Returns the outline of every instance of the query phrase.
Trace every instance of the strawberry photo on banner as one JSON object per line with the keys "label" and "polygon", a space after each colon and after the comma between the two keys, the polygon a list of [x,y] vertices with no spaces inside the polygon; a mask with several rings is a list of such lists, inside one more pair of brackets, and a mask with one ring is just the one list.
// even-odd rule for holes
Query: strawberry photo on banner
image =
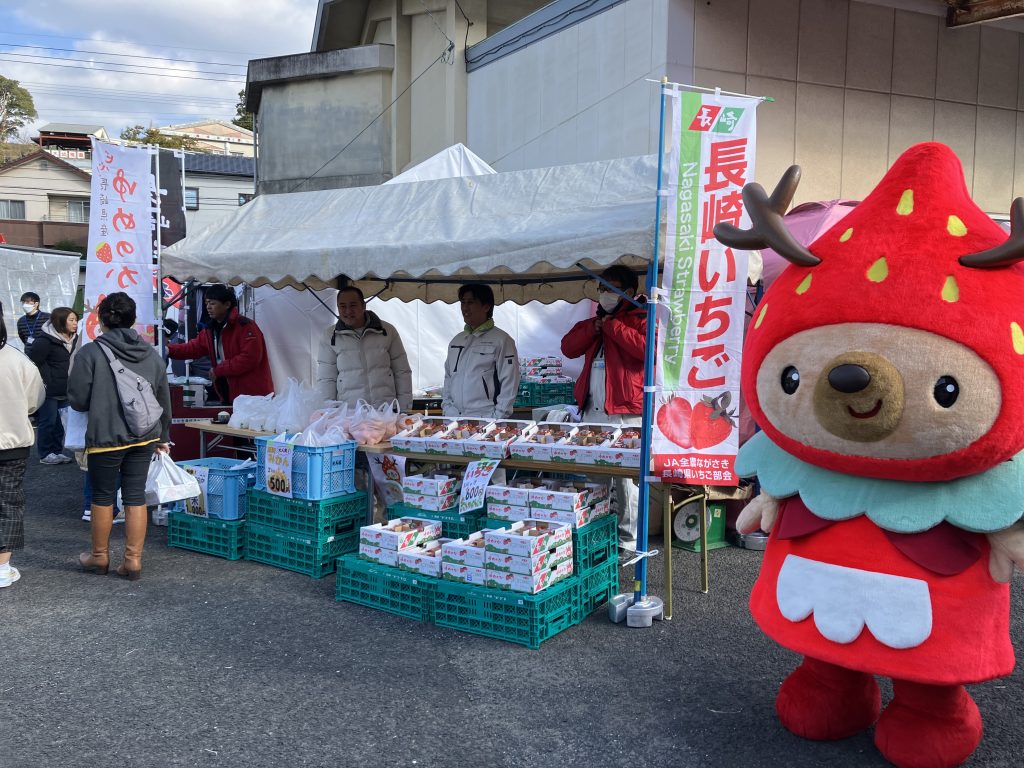
{"label": "strawberry photo on banner", "polygon": [[669,190],[667,228],[661,256],[664,266],[661,286],[666,306],[659,307],[656,385],[652,447],[655,473],[668,482],[736,486],[735,459],[739,447],[738,420],[741,351],[747,276],[747,253],[722,246],[713,236],[714,225],[722,222],[746,227],[747,218],[741,195],[743,185],[753,180],[757,99],[673,91],[670,127],[665,132],[671,143],[664,186]]}

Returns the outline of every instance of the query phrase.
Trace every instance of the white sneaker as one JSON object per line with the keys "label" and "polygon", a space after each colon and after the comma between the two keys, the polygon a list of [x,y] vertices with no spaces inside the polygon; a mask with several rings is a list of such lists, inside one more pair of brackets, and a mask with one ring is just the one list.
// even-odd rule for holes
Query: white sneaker
{"label": "white sneaker", "polygon": [[12,584],[20,579],[20,572],[12,566],[4,573],[0,573],[0,588],[8,587]]}
{"label": "white sneaker", "polygon": [[123,510],[118,510],[115,514],[112,521],[113,524],[124,523],[125,517],[124,519],[124,514]]}
{"label": "white sneaker", "polygon": [[46,465],[55,465],[63,463],[60,457],[55,454],[51,453],[46,456],[40,459],[40,463]]}
{"label": "white sneaker", "polygon": [[62,454],[55,454],[57,457],[60,463],[64,464],[73,462],[74,460],[73,458],[65,454],[61,453]]}
{"label": "white sneaker", "polygon": [[91,522],[91,509],[87,507],[84,511],[81,519],[87,522]]}

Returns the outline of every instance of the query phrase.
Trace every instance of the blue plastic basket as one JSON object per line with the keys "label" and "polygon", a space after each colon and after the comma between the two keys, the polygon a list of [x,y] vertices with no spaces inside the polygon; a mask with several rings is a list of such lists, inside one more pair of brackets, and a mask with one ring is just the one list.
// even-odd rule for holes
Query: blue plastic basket
{"label": "blue plastic basket", "polygon": [[[238,520],[246,515],[246,491],[255,485],[257,478],[257,466],[250,463],[246,468],[240,466],[243,462],[235,459],[215,457],[181,462],[178,464],[187,471],[194,468],[208,468],[208,477],[205,504],[205,512],[207,516],[225,520]],[[186,511],[194,510],[192,499],[183,504]]]}
{"label": "blue plastic basket", "polygon": [[[322,500],[355,492],[355,471],[356,441],[347,441],[333,446],[315,447],[292,445],[292,470],[291,485],[293,498],[309,500]],[[272,437],[256,437],[258,470],[256,489],[268,490],[265,482],[267,445],[276,439]]]}

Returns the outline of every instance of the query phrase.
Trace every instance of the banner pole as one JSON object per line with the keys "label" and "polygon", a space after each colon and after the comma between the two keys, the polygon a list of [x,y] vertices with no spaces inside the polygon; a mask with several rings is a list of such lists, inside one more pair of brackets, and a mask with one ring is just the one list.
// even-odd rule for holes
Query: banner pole
{"label": "banner pole", "polygon": [[154,288],[154,305],[156,309],[156,346],[158,351],[163,348],[163,297],[162,254],[162,216],[160,170],[160,151],[159,146],[151,147],[155,174],[155,199],[156,203],[155,212],[155,219],[156,277]]}
{"label": "banner pole", "polygon": [[663,619],[665,606],[660,598],[647,596],[647,558],[654,553],[648,553],[648,528],[649,482],[651,467],[651,429],[653,416],[656,324],[657,303],[653,298],[658,276],[665,134],[665,115],[667,78],[663,78],[660,88],[660,110],[658,164],[653,252],[647,271],[647,287],[648,301],[646,307],[647,323],[644,362],[644,390],[642,415],[636,543],[637,555],[633,595],[621,594],[614,597],[609,604],[609,617],[616,622],[627,621],[627,625],[633,627],[650,627],[654,619]]}

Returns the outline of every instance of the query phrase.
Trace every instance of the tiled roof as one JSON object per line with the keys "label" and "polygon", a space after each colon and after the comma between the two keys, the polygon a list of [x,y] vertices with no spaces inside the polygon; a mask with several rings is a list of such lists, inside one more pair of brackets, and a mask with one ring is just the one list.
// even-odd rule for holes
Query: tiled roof
{"label": "tiled roof", "polygon": [[205,173],[221,175],[230,175],[255,178],[255,159],[251,157],[245,157],[229,155],[220,155],[203,153],[185,152],[185,173]]}

